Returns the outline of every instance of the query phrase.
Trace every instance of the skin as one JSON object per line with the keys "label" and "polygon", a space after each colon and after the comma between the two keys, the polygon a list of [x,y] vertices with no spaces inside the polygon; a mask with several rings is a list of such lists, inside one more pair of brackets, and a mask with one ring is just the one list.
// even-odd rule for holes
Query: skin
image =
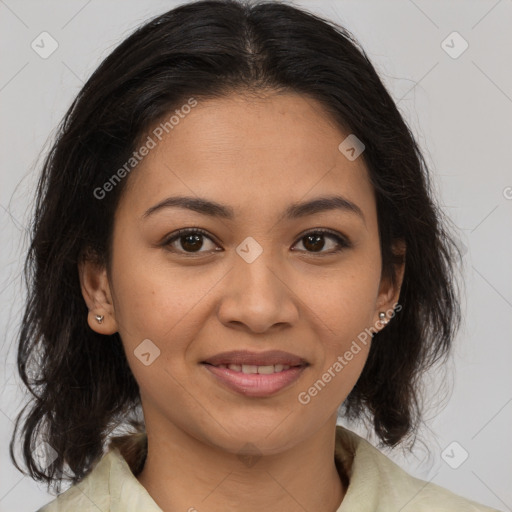
{"label": "skin", "polygon": [[[246,512],[313,510],[336,511],[346,493],[333,462],[337,410],[357,381],[366,361],[371,341],[305,406],[298,401],[299,393],[308,390],[366,328],[385,328],[379,321],[379,311],[390,311],[398,299],[404,268],[398,268],[398,286],[381,279],[381,262],[375,197],[362,156],[351,162],[337,148],[346,136],[314,99],[291,93],[268,93],[257,98],[239,94],[201,102],[147,155],[130,176],[115,217],[111,274],[89,261],[79,266],[83,294],[90,311],[88,321],[92,330],[104,334],[120,333],[131,369],[139,385],[148,436],[148,458],[138,479],[163,511],[192,510],[216,512],[243,508]],[[218,353],[242,348],[258,352],[276,349],[298,354],[310,363],[297,382],[269,397],[255,398],[236,393],[219,384],[200,362]],[[173,195],[199,196],[232,207],[236,216],[231,220],[215,218],[177,207],[164,208],[142,219],[145,210]],[[360,207],[365,220],[348,211],[330,210],[291,220],[279,219],[287,205],[337,193]],[[158,244],[177,229],[199,227],[208,232],[199,253],[184,250],[183,238],[166,247]],[[326,234],[318,253],[304,238],[303,232],[325,227],[348,238],[353,246],[334,253],[338,243]],[[250,264],[238,255],[236,247],[249,235],[262,246],[263,253]],[[159,348],[161,354],[146,367],[133,352],[145,338]],[[241,460],[248,442],[261,456],[253,466]],[[106,316],[101,325],[93,317],[97,314]]]}

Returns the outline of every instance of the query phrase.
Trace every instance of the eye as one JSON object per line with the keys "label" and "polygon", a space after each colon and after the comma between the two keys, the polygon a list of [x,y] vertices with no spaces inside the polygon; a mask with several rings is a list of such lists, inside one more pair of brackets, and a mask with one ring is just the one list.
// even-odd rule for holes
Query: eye
{"label": "eye", "polygon": [[[340,252],[344,249],[349,248],[352,246],[348,239],[332,231],[324,229],[317,229],[304,234],[299,240],[306,249],[306,252],[311,253],[332,254]],[[334,241],[334,250],[322,251],[326,245],[325,242],[325,238],[329,238]]]}
{"label": "eye", "polygon": [[[161,245],[165,247],[172,252],[185,254],[204,253],[223,250],[215,243],[208,233],[200,228],[184,228],[170,235]],[[299,241],[304,245],[306,253],[334,254],[352,246],[349,240],[343,236],[327,229],[315,229],[302,235]],[[324,251],[326,237],[335,243],[331,243],[331,250]],[[210,249],[203,250],[205,245],[204,242],[205,239],[211,242],[212,246]]]}
{"label": "eye", "polygon": [[[201,251],[204,246],[204,238],[208,239],[212,243],[214,247],[218,247],[208,235],[205,231],[199,228],[184,228],[174,233],[161,244],[173,252],[193,254],[193,253],[210,252],[212,249]],[[181,249],[176,249],[177,245],[181,246]],[[218,248],[212,250],[223,250]]]}

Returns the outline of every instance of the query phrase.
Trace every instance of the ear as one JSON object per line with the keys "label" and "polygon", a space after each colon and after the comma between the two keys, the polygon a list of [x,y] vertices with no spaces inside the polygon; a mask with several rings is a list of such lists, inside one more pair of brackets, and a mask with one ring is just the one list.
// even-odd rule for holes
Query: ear
{"label": "ear", "polygon": [[[398,240],[393,245],[392,250],[396,258],[401,260],[394,265],[396,277],[394,285],[390,277],[383,277],[380,284],[373,324],[378,331],[384,328],[392,319],[395,314],[395,310],[399,312],[402,306],[397,306],[404,275],[405,267],[405,261],[406,245],[404,240]],[[382,319],[379,316],[380,311],[386,313],[386,318]]]}
{"label": "ear", "polygon": [[[102,265],[88,258],[82,258],[78,265],[79,276],[82,294],[89,310],[88,317],[88,324],[92,330],[101,334],[108,335],[114,334],[118,330],[109,282],[106,268]],[[96,315],[103,316],[101,323],[96,319]]]}

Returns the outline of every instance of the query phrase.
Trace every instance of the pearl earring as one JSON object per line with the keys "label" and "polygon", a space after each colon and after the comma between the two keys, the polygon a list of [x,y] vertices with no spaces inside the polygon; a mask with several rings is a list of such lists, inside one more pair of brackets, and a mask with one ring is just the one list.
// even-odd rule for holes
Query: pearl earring
{"label": "pearl earring", "polygon": [[102,315],[95,315],[95,320],[96,318],[97,322],[101,324],[104,318],[104,316]]}
{"label": "pearl earring", "polygon": [[386,313],[384,312],[379,312],[379,319],[384,325],[388,324],[389,320],[386,317]]}

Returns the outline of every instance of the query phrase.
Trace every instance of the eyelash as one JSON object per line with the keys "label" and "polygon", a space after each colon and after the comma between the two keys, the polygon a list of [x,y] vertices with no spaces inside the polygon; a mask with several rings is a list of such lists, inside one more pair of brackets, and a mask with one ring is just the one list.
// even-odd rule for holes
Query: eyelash
{"label": "eyelash", "polygon": [[[323,228],[318,228],[316,229],[310,230],[300,235],[295,245],[308,235],[317,234],[325,234],[334,239],[338,246],[335,250],[324,252],[315,253],[314,251],[298,251],[301,252],[305,252],[308,254],[321,255],[327,255],[336,254],[344,250],[352,247],[352,243],[347,238],[340,235],[333,231]],[[183,228],[167,237],[161,245],[167,247],[180,238],[189,235],[200,234],[211,240],[212,242],[216,243],[214,239],[203,229],[196,227],[189,228]],[[168,249],[169,251],[188,255],[189,257],[193,257],[209,251],[188,252],[184,251],[177,251],[172,249]]]}

